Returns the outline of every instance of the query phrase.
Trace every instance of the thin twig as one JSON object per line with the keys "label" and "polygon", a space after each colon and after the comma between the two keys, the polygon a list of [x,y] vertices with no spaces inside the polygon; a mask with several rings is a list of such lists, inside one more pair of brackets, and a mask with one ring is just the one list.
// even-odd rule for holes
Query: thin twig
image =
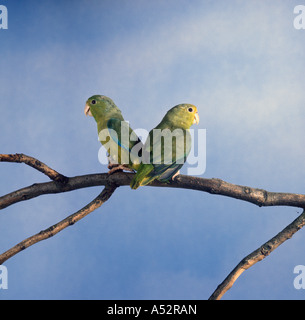
{"label": "thin twig", "polygon": [[0,265],[4,263],[7,260],[21,251],[38,242],[44,240],[53,236],[67,227],[75,223],[99,207],[111,197],[116,188],[117,187],[113,185],[109,186],[107,185],[103,190],[97,197],[84,207],[61,221],[42,231],[22,241],[16,245],[0,255]]}
{"label": "thin twig", "polygon": [[258,262],[265,258],[273,251],[284,242],[289,239],[300,229],[305,225],[305,209],[302,214],[275,236],[260,247],[251,253],[243,259],[240,262],[225,279],[217,288],[210,297],[209,300],[220,300],[223,295],[229,290],[237,279],[243,272],[251,267]]}
{"label": "thin twig", "polygon": [[32,167],[48,176],[50,179],[61,183],[66,183],[68,178],[61,174],[56,171],[37,159],[30,156],[25,155],[21,153],[16,153],[18,154],[0,154],[0,162],[9,162],[20,163],[24,163]]}

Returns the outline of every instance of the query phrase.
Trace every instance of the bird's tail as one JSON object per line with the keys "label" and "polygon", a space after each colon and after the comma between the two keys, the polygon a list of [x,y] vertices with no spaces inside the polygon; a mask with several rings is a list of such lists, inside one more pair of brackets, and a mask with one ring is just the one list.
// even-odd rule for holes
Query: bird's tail
{"label": "bird's tail", "polygon": [[155,177],[150,175],[150,174],[153,170],[153,166],[148,165],[148,166],[143,168],[138,171],[137,172],[130,184],[131,189],[136,189],[141,186],[144,186],[148,184],[155,179]]}

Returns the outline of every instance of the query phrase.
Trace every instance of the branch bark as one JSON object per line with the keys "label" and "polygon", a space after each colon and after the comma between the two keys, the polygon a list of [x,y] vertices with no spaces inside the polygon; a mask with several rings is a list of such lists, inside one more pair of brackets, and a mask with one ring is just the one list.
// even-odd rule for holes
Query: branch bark
{"label": "branch bark", "polygon": [[51,180],[57,181],[61,183],[66,183],[68,178],[63,175],[59,173],[42,162],[32,157],[25,155],[21,153],[17,154],[0,154],[0,162],[7,162],[24,163],[32,167],[48,176]]}
{"label": "branch bark", "polygon": [[[301,194],[297,194],[266,191],[262,189],[254,188],[232,184],[219,179],[212,178],[212,179],[201,178],[183,175],[178,175],[174,180],[167,184],[155,181],[148,186],[176,188],[181,188],[206,192],[212,194],[225,196],[245,201],[260,206],[290,206],[294,207],[305,208],[305,195]],[[65,183],[54,181],[43,183],[36,183],[32,185],[15,191],[0,197],[0,210],[18,202],[31,199],[46,194],[53,194],[71,191],[78,189],[97,186],[104,186],[110,183],[119,186],[129,186],[131,180],[134,174],[122,172],[117,172],[109,176],[107,173],[83,175],[74,177],[66,178]]]}
{"label": "branch bark", "polygon": [[[20,154],[10,155],[0,154],[0,161],[24,163],[38,170],[46,175],[53,181],[44,183],[38,183],[15,191],[0,197],[0,210],[18,202],[34,198],[44,194],[51,194],[71,191],[77,189],[98,186],[105,186],[104,190],[92,201],[82,209],[73,214],[56,224],[24,240],[15,246],[0,255],[0,264],[24,249],[40,241],[51,237],[65,228],[75,223],[100,206],[109,199],[117,187],[122,186],[129,186],[134,174],[123,172],[118,172],[111,175],[106,173],[94,174],[72,177],[67,177],[57,172],[35,158]],[[263,259],[305,225],[305,195],[301,194],[297,194],[276,192],[271,192],[261,189],[232,184],[219,179],[208,179],[182,175],[178,175],[175,180],[168,183],[162,183],[158,181],[154,181],[150,186],[177,188],[181,188],[206,192],[229,197],[249,202],[259,206],[286,206],[299,207],[304,209],[303,213],[283,230],[256,250],[243,259],[217,288],[211,296],[210,300],[217,300],[221,298],[226,291],[230,289],[239,276],[246,270]]]}
{"label": "branch bark", "polygon": [[80,220],[99,207],[109,199],[117,187],[112,185],[111,186],[107,185],[103,190],[97,197],[84,207],[61,221],[42,231],[22,241],[16,245],[0,255],[0,265],[13,256],[36,243],[49,238],[53,236],[67,227],[72,225]]}
{"label": "branch bark", "polygon": [[289,239],[300,229],[305,225],[305,209],[302,214],[298,217],[290,224],[275,236],[243,259],[240,262],[225,279],[217,288],[210,297],[209,300],[220,300],[225,293],[229,290],[237,279],[243,272],[251,267],[258,262],[265,258],[273,251],[284,242]]}

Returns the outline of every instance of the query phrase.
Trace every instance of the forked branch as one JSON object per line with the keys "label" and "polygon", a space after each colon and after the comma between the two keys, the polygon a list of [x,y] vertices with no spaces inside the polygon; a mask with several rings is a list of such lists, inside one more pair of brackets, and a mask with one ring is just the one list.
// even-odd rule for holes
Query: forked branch
{"label": "forked branch", "polygon": [[[43,183],[38,183],[15,191],[0,197],[0,210],[18,202],[34,198],[41,195],[66,192],[82,188],[97,186],[104,186],[108,184],[113,184],[117,186],[128,186],[133,177],[133,173],[120,172],[110,175],[106,173],[85,175],[73,177],[67,177],[60,174],[34,158],[23,155],[20,161],[20,154],[15,155],[0,155],[0,161],[19,162],[23,162],[29,165],[50,177],[54,181]],[[232,184],[219,179],[212,178],[212,179],[201,178],[183,175],[178,175],[175,180],[168,183],[163,183],[155,181],[148,186],[150,186],[191,189],[229,197],[249,202],[259,206],[290,206],[294,207],[305,208],[305,195],[299,194],[276,192],[272,192],[261,189]]]}
{"label": "forked branch", "polygon": [[[110,198],[117,187],[129,185],[133,177],[131,173],[120,172],[110,175],[106,173],[94,174],[72,177],[67,177],[57,172],[35,158],[21,154],[9,154],[11,155],[0,154],[0,161],[24,163],[38,170],[46,175],[53,181],[44,183],[38,183],[15,191],[0,197],[0,210],[15,203],[33,198],[45,194],[61,193],[83,188],[95,186],[105,186],[102,192],[90,203],[80,210],[54,225],[26,239],[0,255],[0,264],[24,249],[42,240],[49,238],[78,221],[97,208]],[[182,175],[178,175],[174,180],[167,184],[155,181],[149,186],[177,188],[196,190],[229,197],[249,202],[259,206],[286,206],[299,207],[304,209],[303,213],[283,230],[256,250],[243,259],[217,288],[210,298],[212,300],[220,299],[226,291],[230,289],[239,276],[246,270],[263,259],[301,228],[305,225],[305,195],[288,193],[270,192],[262,189],[254,188],[232,184],[219,179],[208,179]]]}
{"label": "forked branch", "polygon": [[36,243],[49,238],[53,236],[67,227],[72,225],[80,220],[99,207],[111,197],[116,188],[115,186],[106,186],[103,190],[97,197],[84,207],[61,221],[42,231],[22,241],[10,249],[0,255],[0,265],[4,263],[7,260],[21,251],[31,246]]}
{"label": "forked branch", "polygon": [[17,154],[0,154],[0,162],[7,162],[24,163],[32,167],[48,176],[51,180],[57,181],[62,183],[66,182],[68,178],[63,175],[59,173],[42,162],[32,157],[25,155],[21,153]]}

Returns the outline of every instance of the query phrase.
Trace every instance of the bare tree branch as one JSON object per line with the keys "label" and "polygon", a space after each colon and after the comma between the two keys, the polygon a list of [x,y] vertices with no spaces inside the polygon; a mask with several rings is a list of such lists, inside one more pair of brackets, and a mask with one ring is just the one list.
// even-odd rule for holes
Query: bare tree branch
{"label": "bare tree branch", "polygon": [[[183,175],[178,175],[174,180],[167,184],[156,181],[154,181],[150,186],[177,188],[181,188],[207,192],[211,194],[216,194],[225,196],[249,202],[259,206],[290,206],[294,207],[305,208],[305,195],[288,193],[270,192],[265,190],[232,184],[219,179],[211,179],[201,178]],[[71,191],[77,189],[98,186],[104,186],[109,183],[118,186],[129,186],[131,180],[134,174],[122,172],[117,172],[109,176],[107,173],[85,175],[67,178],[65,184],[54,181],[43,183],[37,183],[32,185],[15,191],[0,197],[0,209],[5,208],[15,203],[26,200],[31,199],[44,194],[52,194]]]}
{"label": "bare tree branch", "polygon": [[[44,194],[51,194],[71,191],[77,189],[98,186],[105,186],[104,190],[92,201],[82,209],[73,214],[56,224],[24,240],[15,246],[0,255],[0,264],[24,249],[40,241],[48,238],[52,236],[78,221],[97,208],[110,198],[115,189],[120,186],[129,186],[134,174],[123,172],[117,172],[111,175],[107,173],[83,175],[69,178],[57,172],[35,158],[20,154],[9,155],[1,154],[0,161],[24,163],[38,170],[46,175],[54,181],[43,183],[38,183],[15,191],[0,197],[0,210],[18,202],[34,198]],[[217,288],[210,298],[211,300],[220,299],[226,291],[230,289],[239,276],[246,270],[263,259],[301,228],[305,225],[305,195],[288,193],[270,192],[262,189],[254,188],[232,184],[219,179],[208,179],[182,175],[178,175],[175,180],[168,183],[162,183],[158,181],[154,181],[150,186],[177,188],[196,190],[229,197],[249,202],[259,206],[286,206],[299,207],[304,209],[303,213],[283,230],[256,250],[243,259]]]}
{"label": "bare tree branch", "polygon": [[49,238],[53,236],[67,227],[74,224],[99,207],[111,197],[117,186],[106,186],[103,190],[97,197],[84,207],[78,211],[59,222],[44,230],[22,241],[10,249],[0,255],[0,265],[4,263],[7,260],[21,251],[38,242]]}
{"label": "bare tree branch", "polygon": [[98,174],[92,175],[79,176],[72,178],[68,178],[67,182],[64,184],[54,181],[43,183],[36,183],[30,186],[17,190],[6,195],[0,197],[0,209],[5,208],[15,203],[22,201],[27,200],[46,194],[51,194],[72,191],[77,189],[90,187],[95,186],[104,186],[108,183],[107,174]]}
{"label": "bare tree branch", "polygon": [[273,251],[284,242],[289,239],[300,229],[305,225],[305,209],[302,214],[275,236],[243,259],[240,262],[225,279],[217,288],[210,297],[209,300],[220,300],[225,293],[229,290],[237,279],[243,272],[251,267],[258,262],[265,258]]}
{"label": "bare tree branch", "polygon": [[[119,186],[124,186],[129,185],[133,177],[133,173],[117,172],[111,175],[106,173],[78,176],[69,178],[57,172],[35,158],[21,154],[0,154],[0,161],[14,162],[18,163],[22,162],[27,164],[50,177],[55,182],[39,183],[29,186],[0,197],[0,210],[17,202],[30,199],[45,194],[58,193],[70,191],[82,188],[112,184]],[[183,175],[178,175],[175,180],[168,183],[162,183],[158,181],[154,181],[150,186],[181,188],[202,191],[234,198],[252,203],[259,206],[289,206],[305,208],[305,195],[288,193],[272,192],[257,188],[232,184],[219,179],[214,179],[200,178]]]}
{"label": "bare tree branch", "polygon": [[257,188],[232,184],[219,179],[211,178],[213,179],[200,178],[184,175],[180,175],[169,185],[172,187],[183,188],[207,192],[213,194],[221,195],[245,201],[252,203],[260,207],[263,206],[288,206],[305,208],[305,195],[299,194],[276,192],[272,192]]}
{"label": "bare tree branch", "polygon": [[52,169],[42,162],[32,157],[19,153],[21,154],[0,154],[0,162],[7,162],[24,163],[34,168],[48,176],[51,180],[57,181],[63,183],[67,182],[67,177],[64,176],[56,171]]}

